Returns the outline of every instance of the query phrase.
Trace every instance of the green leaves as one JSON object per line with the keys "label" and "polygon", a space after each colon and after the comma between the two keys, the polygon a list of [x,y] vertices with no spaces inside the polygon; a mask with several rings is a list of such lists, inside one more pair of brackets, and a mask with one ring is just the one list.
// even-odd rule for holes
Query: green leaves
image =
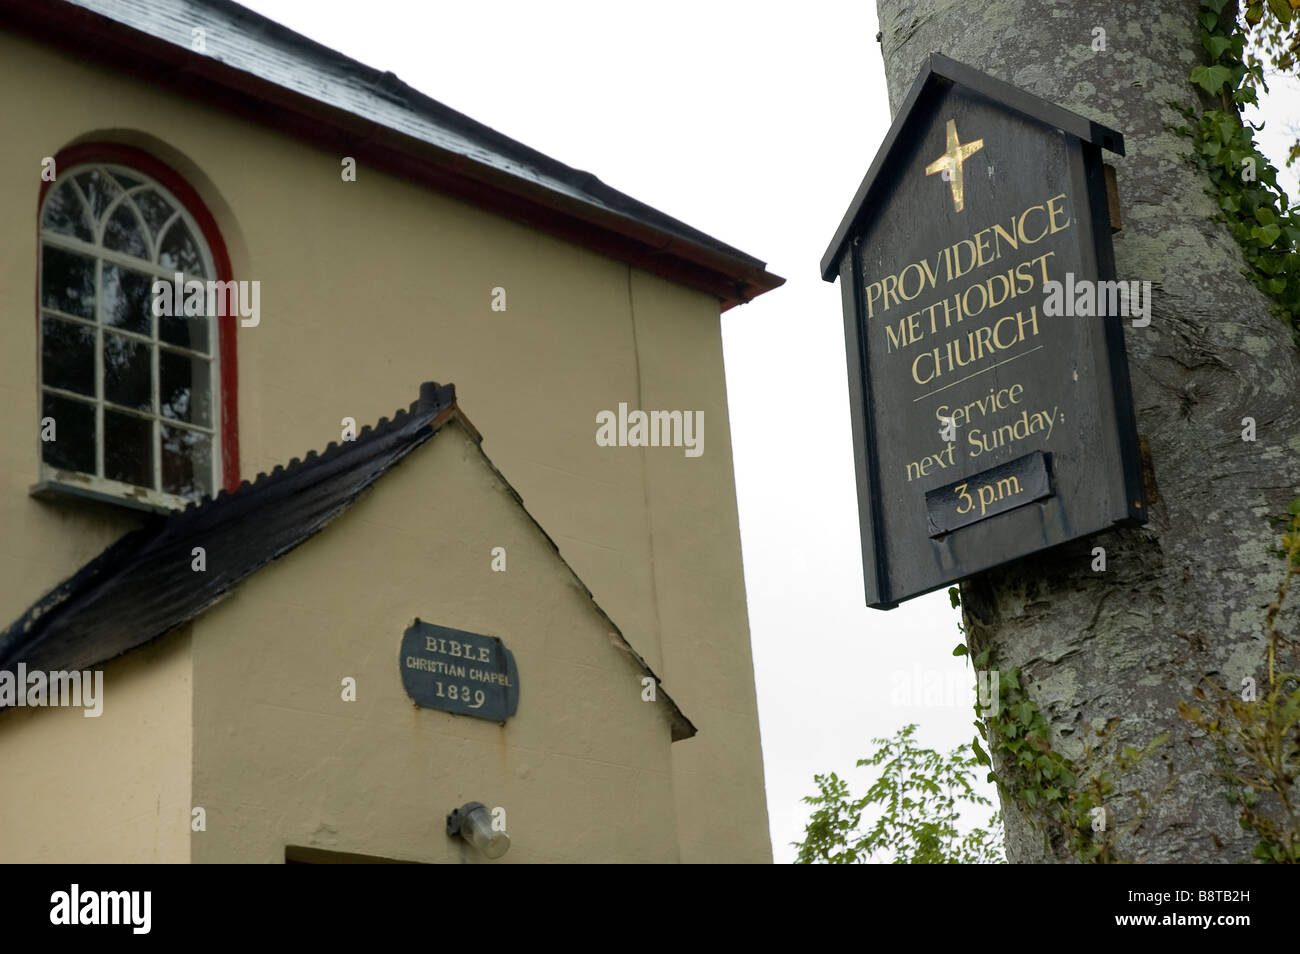
{"label": "green leaves", "polygon": [[1195,131],[1197,153],[1207,162],[1210,178],[1218,193],[1218,206],[1246,254],[1250,277],[1281,306],[1283,314],[1300,333],[1300,256],[1296,252],[1300,236],[1300,216],[1289,210],[1289,204],[1277,186],[1277,172],[1255,148],[1252,128],[1239,122],[1236,116],[1219,110],[1209,110],[1200,118]]}
{"label": "green leaves", "polygon": [[1199,66],[1194,68],[1191,73],[1191,80],[1212,95],[1219,93],[1232,77],[1232,72],[1226,66],[1216,65],[1210,66]]}
{"label": "green leaves", "polygon": [[[1223,108],[1204,111],[1194,128],[1180,127],[1179,132],[1191,135],[1214,189],[1222,217],[1243,249],[1250,279],[1272,299],[1300,345],[1300,220],[1277,182],[1277,171],[1256,147],[1253,127],[1241,120],[1242,107],[1258,103],[1258,90],[1267,91],[1266,77],[1271,73],[1294,74],[1300,42],[1295,35],[1295,10],[1300,5],[1287,0],[1243,0],[1242,20],[1237,20],[1238,3],[1225,0],[1201,0],[1198,20],[1207,61],[1191,70],[1189,79],[1211,96],[1223,97]],[[1290,143],[1287,163],[1300,161],[1300,141]],[[1188,118],[1195,118],[1194,109],[1178,107]]]}
{"label": "green leaves", "polygon": [[[1211,61],[1216,60],[1225,52],[1231,48],[1233,44],[1231,39],[1221,36],[1207,35],[1203,35],[1202,40],[1203,44],[1210,54]],[[1208,28],[1212,27],[1214,23],[1211,23]]]}
{"label": "green leaves", "polygon": [[[1264,226],[1256,226],[1251,229],[1251,236],[1254,238],[1262,245],[1268,246],[1273,244],[1281,235],[1281,230],[1279,226],[1275,224]],[[1279,292],[1285,285],[1284,280],[1282,286],[1278,288]]]}
{"label": "green leaves", "polygon": [[995,813],[986,826],[963,832],[959,827],[962,805],[990,807],[991,801],[976,792],[972,784],[979,766],[989,765],[988,756],[975,739],[973,755],[962,746],[945,755],[916,745],[914,725],[905,726],[891,739],[875,739],[876,751],[857,765],[881,769],[863,797],[853,798],[846,783],[833,773],[813,777],[819,793],[803,800],[816,808],[805,829],[805,841],[798,843],[797,863],[856,863],[885,860],[895,863],[1003,863],[1000,813]]}

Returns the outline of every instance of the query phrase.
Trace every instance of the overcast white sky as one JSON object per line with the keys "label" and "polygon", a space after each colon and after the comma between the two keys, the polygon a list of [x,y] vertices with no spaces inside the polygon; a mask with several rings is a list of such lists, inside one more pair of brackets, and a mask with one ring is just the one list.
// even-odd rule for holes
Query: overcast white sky
{"label": "overcast white sky", "polygon": [[[867,775],[853,765],[870,752],[870,740],[917,721],[921,743],[944,751],[973,737],[973,713],[964,695],[943,706],[903,708],[890,702],[899,677],[973,678],[951,651],[960,639],[946,593],[932,594],[884,614],[864,607],[839,287],[820,281],[817,264],[890,123],[873,1],[796,3],[761,0],[661,0],[649,6],[570,0],[457,3],[399,0],[243,0],[244,5],[369,65],[391,71],[422,92],[767,262],[788,284],[722,317],[743,551],[775,861],[793,860],[790,843],[802,836],[813,774],[835,770],[862,791]],[[1284,136],[1270,128],[1267,144],[1276,163]],[[799,455],[779,454],[794,439]]]}

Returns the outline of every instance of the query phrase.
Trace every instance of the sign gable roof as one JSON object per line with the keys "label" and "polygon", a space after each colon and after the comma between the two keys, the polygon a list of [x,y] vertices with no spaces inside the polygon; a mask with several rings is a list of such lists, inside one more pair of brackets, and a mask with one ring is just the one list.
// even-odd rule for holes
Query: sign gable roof
{"label": "sign gable roof", "polygon": [[884,171],[891,167],[893,155],[919,114],[917,107],[921,100],[953,86],[959,86],[996,103],[1008,110],[1120,155],[1124,155],[1124,141],[1121,133],[935,52],[928,56],[897,114],[870,167],[821,260],[821,271],[824,281],[833,282],[838,275],[840,258],[850,237],[871,216],[880,199],[873,194]]}

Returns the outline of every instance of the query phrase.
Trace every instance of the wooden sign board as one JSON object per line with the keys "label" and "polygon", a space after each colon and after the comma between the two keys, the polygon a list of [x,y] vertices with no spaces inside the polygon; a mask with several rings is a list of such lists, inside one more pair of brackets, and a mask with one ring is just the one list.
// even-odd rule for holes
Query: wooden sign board
{"label": "wooden sign board", "polygon": [[930,55],[821,263],[825,281],[841,280],[867,604],[882,609],[1011,560],[1115,526],[1146,521],[1124,343],[1124,324],[1142,325],[1139,283],[1115,283],[1102,148],[1123,154],[1122,135],[937,54]]}

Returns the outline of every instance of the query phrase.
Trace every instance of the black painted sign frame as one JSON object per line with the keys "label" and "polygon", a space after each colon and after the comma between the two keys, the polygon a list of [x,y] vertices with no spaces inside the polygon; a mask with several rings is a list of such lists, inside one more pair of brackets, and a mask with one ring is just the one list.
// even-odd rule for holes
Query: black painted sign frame
{"label": "black painted sign frame", "polygon": [[[991,157],[997,152],[1000,197],[1045,211],[1051,224],[1074,226],[1077,236],[1046,254],[1061,255],[1041,262],[1043,283],[1068,269],[1078,279],[1102,283],[1116,279],[1102,149],[1124,154],[1121,134],[936,53],[930,54],[821,262],[823,280],[841,282],[866,602],[879,610],[1041,550],[1108,529],[1147,521],[1124,337],[1125,318],[1052,317],[1017,310],[1021,326],[1050,331],[1038,356],[1009,352],[1019,375],[1039,375],[1054,394],[1066,393],[1074,403],[1051,405],[1052,423],[1071,414],[1067,447],[1032,432],[977,464],[957,461],[953,442],[948,442],[947,459],[914,450],[924,440],[939,441],[932,406],[915,410],[899,393],[897,373],[880,355],[908,345],[909,327],[897,322],[882,332],[880,283],[870,280],[907,259],[894,246],[936,249],[971,238],[971,229],[982,224],[965,201],[996,180]],[[899,226],[890,204],[914,200],[925,184],[950,202],[952,211],[900,238],[875,228],[883,221]],[[1056,197],[1018,192],[1005,169],[1025,171],[1040,160],[1061,191]],[[912,381],[952,360],[951,344],[939,335],[924,342],[950,348],[914,359]],[[1017,148],[988,149],[980,134],[999,125],[1016,127]],[[964,380],[955,380],[970,401],[1006,399],[1006,390],[979,398]],[[930,272],[958,252],[953,248],[917,265]],[[1063,389],[1059,379],[1074,356],[1074,387]],[[1002,355],[989,355],[970,367],[993,371]],[[919,341],[927,330],[924,313],[910,328]],[[1028,410],[1015,426],[1033,432]],[[1015,487],[1017,498],[1009,503],[1000,492]],[[912,216],[936,208],[918,203]]]}

